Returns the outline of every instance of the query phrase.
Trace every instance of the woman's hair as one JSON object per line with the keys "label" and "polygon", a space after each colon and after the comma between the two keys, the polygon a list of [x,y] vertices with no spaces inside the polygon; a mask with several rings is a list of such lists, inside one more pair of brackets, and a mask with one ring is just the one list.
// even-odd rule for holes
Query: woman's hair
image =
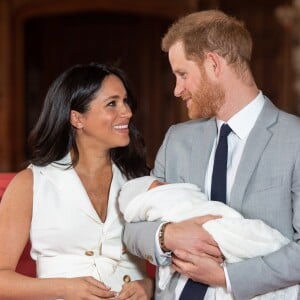
{"label": "woman's hair", "polygon": [[168,52],[171,46],[178,41],[182,41],[185,49],[185,53],[188,59],[197,59],[203,61],[206,52],[215,52],[226,60],[228,64],[232,64],[237,70],[242,71],[249,67],[252,53],[252,39],[249,32],[245,27],[243,23],[230,16],[218,10],[208,10],[193,13],[181,18],[170,27],[162,40],[162,50]]}
{"label": "woman's hair", "polygon": [[[109,75],[115,75],[121,80],[126,90],[128,104],[131,109],[134,116],[136,109],[136,103],[126,75],[123,71],[118,68],[112,66],[94,63],[74,66],[63,73],[52,83],[47,93],[39,119],[29,137],[29,146],[31,149],[30,163],[40,166],[44,166],[48,164],[59,160],[66,156],[71,149],[75,152],[71,166],[75,166],[79,159],[79,154],[75,137],[75,130],[70,122],[71,109],[83,113],[88,112],[91,101],[95,99],[97,93],[100,88],[105,77]],[[128,179],[148,174],[149,170],[146,164],[146,154],[144,140],[134,124],[134,117],[130,121],[129,126],[130,143],[125,147],[111,148],[110,153],[111,159]]]}

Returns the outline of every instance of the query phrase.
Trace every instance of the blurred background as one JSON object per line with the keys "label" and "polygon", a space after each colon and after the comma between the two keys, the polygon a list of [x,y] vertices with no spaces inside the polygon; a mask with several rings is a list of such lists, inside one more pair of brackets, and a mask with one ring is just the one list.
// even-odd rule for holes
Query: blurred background
{"label": "blurred background", "polygon": [[148,161],[151,166],[168,127],[172,124],[187,120],[185,109],[181,102],[173,96],[174,78],[171,72],[166,54],[161,52],[160,45],[161,38],[170,24],[178,17],[197,10],[218,8],[243,20],[253,36],[254,46],[252,69],[259,87],[280,108],[295,114],[300,114],[300,92],[297,65],[300,70],[300,36],[300,0],[136,0],[0,0],[0,172],[15,172],[22,168],[27,156],[27,135],[37,120],[46,91],[52,81],[65,69],[75,64],[93,62],[114,63],[126,71],[130,78],[138,101],[138,126],[146,141],[148,152]]}

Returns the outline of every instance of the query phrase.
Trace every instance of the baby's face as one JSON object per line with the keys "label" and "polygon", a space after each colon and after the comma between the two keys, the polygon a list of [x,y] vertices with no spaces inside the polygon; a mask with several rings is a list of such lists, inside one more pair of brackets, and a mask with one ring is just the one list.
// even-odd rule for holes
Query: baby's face
{"label": "baby's face", "polygon": [[152,190],[150,189],[163,185],[167,184],[168,183],[157,181],[159,180],[154,180],[150,186],[149,186],[148,190]]}

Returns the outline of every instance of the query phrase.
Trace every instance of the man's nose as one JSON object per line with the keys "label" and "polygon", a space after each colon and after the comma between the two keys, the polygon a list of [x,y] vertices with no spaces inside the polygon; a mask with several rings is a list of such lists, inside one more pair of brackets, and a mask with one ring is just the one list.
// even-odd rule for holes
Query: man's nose
{"label": "man's nose", "polygon": [[179,97],[181,96],[184,89],[183,86],[183,84],[177,81],[176,80],[176,84],[174,89],[174,93],[175,97]]}

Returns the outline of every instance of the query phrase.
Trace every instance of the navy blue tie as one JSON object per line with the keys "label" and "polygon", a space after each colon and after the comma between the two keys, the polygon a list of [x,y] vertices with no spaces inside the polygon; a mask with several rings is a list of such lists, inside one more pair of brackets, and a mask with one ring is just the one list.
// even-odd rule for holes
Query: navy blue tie
{"label": "navy blue tie", "polygon": [[[227,124],[223,124],[221,127],[219,139],[215,155],[213,170],[211,188],[211,199],[219,201],[226,203],[226,190],[227,164],[228,148],[227,137],[231,131],[231,128]],[[191,279],[189,279],[185,285],[183,290],[180,296],[179,300],[200,300],[204,299],[208,286],[208,285],[202,283],[196,282]]]}
{"label": "navy blue tie", "polygon": [[218,144],[216,149],[213,169],[211,185],[211,199],[225,203],[226,203],[226,193],[227,179],[226,181],[227,175],[227,166],[228,146],[227,137],[232,131],[228,124],[223,124],[221,127]]}
{"label": "navy blue tie", "polygon": [[200,300],[204,299],[208,286],[208,285],[198,282],[193,281],[192,279],[188,279],[187,283],[186,283],[182,292],[179,298],[179,300]]}

